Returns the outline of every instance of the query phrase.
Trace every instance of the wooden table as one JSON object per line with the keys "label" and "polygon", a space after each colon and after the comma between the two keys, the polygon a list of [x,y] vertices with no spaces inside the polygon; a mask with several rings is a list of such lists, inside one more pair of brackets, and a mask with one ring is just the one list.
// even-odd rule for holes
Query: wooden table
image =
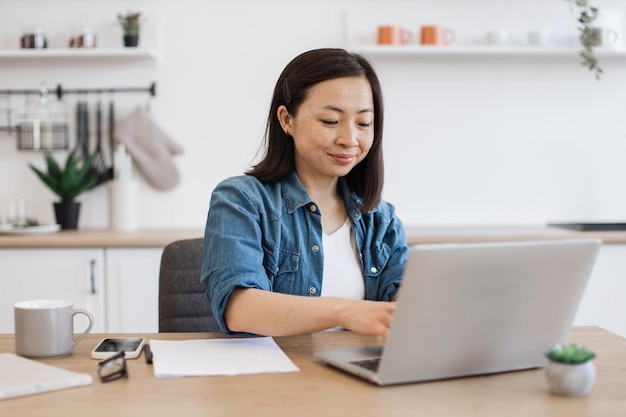
{"label": "wooden table", "polygon": [[[319,363],[312,355],[315,350],[377,343],[375,339],[346,332],[323,332],[295,337],[276,338],[277,342],[300,369],[299,373],[220,377],[154,378],[151,366],[145,363],[143,355],[137,360],[128,360],[129,378],[104,384],[97,379],[97,361],[90,358],[90,351],[102,337],[115,335],[92,334],[80,343],[69,358],[42,361],[62,368],[89,373],[95,378],[91,386],[40,394],[0,401],[0,417],[38,416],[103,416],[110,417],[133,416],[160,417],[219,416],[240,417],[273,416],[314,416],[318,417],[345,416],[478,416],[489,417],[592,416],[626,416],[626,340],[597,327],[577,327],[572,330],[570,340],[596,351],[597,380],[590,395],[582,398],[557,397],[549,394],[543,369],[433,382],[386,387],[378,387]],[[225,337],[219,334],[170,334],[145,334],[146,338],[165,339],[181,339]],[[10,334],[0,335],[0,352],[14,352],[14,336]]]}

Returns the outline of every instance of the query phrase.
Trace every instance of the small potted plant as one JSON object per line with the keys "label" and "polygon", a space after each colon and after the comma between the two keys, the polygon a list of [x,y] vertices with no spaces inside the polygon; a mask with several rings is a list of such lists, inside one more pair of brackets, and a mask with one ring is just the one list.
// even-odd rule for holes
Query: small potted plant
{"label": "small potted plant", "polygon": [[589,393],[595,380],[596,371],[592,360],[596,357],[595,353],[590,351],[583,347],[579,347],[575,344],[564,346],[558,343],[545,353],[549,360],[546,370],[546,375],[551,393],[564,396],[584,396]]}
{"label": "small potted plant", "polygon": [[127,47],[137,47],[138,45],[141,26],[141,12],[130,12],[130,11],[125,14],[118,14],[117,19],[122,29],[123,33],[124,45]]}
{"label": "small potted plant", "polygon": [[59,202],[54,203],[54,207],[57,223],[60,224],[62,229],[76,229],[77,225],[80,206],[80,202],[76,201],[75,198],[83,192],[92,188],[97,184],[97,176],[91,166],[94,155],[87,157],[80,165],[73,150],[68,156],[64,168],[61,168],[49,152],[45,152],[45,159],[47,166],[47,172],[43,172],[31,164],[28,165],[46,185],[60,198]]}
{"label": "small potted plant", "polygon": [[589,0],[566,0],[573,6],[577,7],[579,14],[577,18],[579,35],[579,39],[582,49],[579,56],[582,58],[581,64],[586,67],[591,71],[595,73],[595,77],[599,80],[603,71],[599,65],[597,58],[595,57],[593,48],[601,44],[598,33],[598,29],[591,26],[598,16],[599,10],[597,7],[591,6]]}

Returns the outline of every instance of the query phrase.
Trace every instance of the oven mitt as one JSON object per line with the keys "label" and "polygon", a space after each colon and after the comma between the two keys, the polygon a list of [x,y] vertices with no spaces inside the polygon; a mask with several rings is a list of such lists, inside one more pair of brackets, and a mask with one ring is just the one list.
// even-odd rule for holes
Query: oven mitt
{"label": "oven mitt", "polygon": [[172,158],[173,155],[181,154],[184,149],[179,145],[152,120],[145,107],[139,107],[124,119],[117,123],[114,136],[119,143],[123,143],[139,169],[150,185],[159,190],[168,190],[176,186],[180,178],[178,170]]}

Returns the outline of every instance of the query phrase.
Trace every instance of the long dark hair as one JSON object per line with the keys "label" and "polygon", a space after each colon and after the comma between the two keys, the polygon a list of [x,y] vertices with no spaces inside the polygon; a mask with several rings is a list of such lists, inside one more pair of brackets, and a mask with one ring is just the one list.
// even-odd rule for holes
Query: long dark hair
{"label": "long dark hair", "polygon": [[267,121],[264,140],[265,154],[261,161],[245,173],[254,176],[263,182],[273,183],[282,180],[295,170],[295,151],[292,137],[285,134],[278,120],[277,110],[283,104],[292,116],[296,116],[299,107],[306,98],[311,87],[323,81],[350,76],[362,76],[367,79],[373,92],[374,112],[374,139],[368,155],[345,176],[348,186],[362,199],[361,212],[371,211],[380,201],[384,180],[384,170],[382,140],[384,112],[382,94],[379,80],[370,63],[363,57],[358,54],[350,53],[342,49],[326,48],[306,52],[296,57],[285,67],[276,84]]}

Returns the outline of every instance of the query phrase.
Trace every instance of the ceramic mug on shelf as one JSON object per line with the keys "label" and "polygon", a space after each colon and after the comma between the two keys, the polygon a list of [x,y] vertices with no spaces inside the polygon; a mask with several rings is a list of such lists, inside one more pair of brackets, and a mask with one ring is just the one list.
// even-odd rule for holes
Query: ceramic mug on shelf
{"label": "ceramic mug on shelf", "polygon": [[39,29],[35,29],[34,31],[29,33],[25,33],[20,39],[20,44],[21,48],[32,49],[42,49],[47,48],[47,40],[43,30]]}
{"label": "ceramic mug on shelf", "polygon": [[501,29],[499,30],[491,30],[486,33],[486,40],[488,44],[493,45],[506,45],[511,43],[511,35],[508,30]]}
{"label": "ceramic mug on shelf", "polygon": [[426,25],[421,27],[420,32],[421,35],[420,42],[423,45],[448,45],[454,42],[455,38],[455,32],[443,26],[439,25]]}
{"label": "ceramic mug on shelf", "polygon": [[546,30],[530,30],[528,33],[528,41],[530,45],[535,45],[539,46],[543,45],[547,45],[551,43],[551,35],[550,31]]}
{"label": "ceramic mug on shelf", "polygon": [[[15,350],[18,355],[33,358],[55,358],[68,356],[72,353],[73,347],[83,339],[92,329],[94,320],[90,313],[82,309],[74,309],[72,302],[63,300],[33,300],[19,302],[14,305],[15,337]],[[74,338],[74,316],[80,314],[86,316],[88,320],[88,326],[80,335]]]}
{"label": "ceramic mug on shelf", "polygon": [[612,49],[624,49],[624,44],[625,30],[624,11],[615,9],[602,8],[593,23],[595,27],[599,27],[614,31],[616,34],[616,41],[608,47]]}
{"label": "ceramic mug on shelf", "polygon": [[412,33],[407,29],[401,26],[395,25],[383,25],[378,27],[378,44],[383,45],[399,45],[406,44],[410,42],[412,38]]}
{"label": "ceramic mug on shelf", "polygon": [[593,46],[598,46],[611,47],[617,43],[618,39],[618,34],[615,30],[599,27],[590,27],[583,32],[581,36],[581,41],[584,45]]}

